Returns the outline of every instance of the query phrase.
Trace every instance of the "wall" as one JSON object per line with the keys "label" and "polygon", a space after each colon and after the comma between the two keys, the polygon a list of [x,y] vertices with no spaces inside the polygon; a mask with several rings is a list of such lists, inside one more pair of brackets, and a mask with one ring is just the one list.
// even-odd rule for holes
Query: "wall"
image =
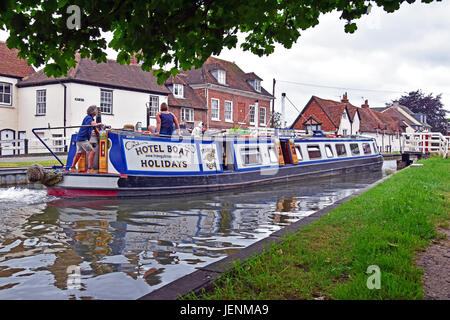
{"label": "wall", "polygon": [[18,125],[17,121],[18,117],[18,99],[19,101],[18,92],[18,88],[14,85],[19,81],[15,78],[0,76],[0,82],[3,82],[12,84],[12,105],[8,105],[0,104],[0,130],[6,129],[10,129],[14,130],[16,134],[16,139],[17,137]]}
{"label": "wall", "polygon": [[341,114],[341,118],[340,125],[338,130],[338,134],[341,135],[343,134],[344,130],[346,130],[347,135],[350,135],[352,131],[352,125],[350,121],[350,117],[346,110],[345,109],[342,115]]}
{"label": "wall", "polygon": [[[208,118],[209,128],[220,129],[225,129],[232,128],[236,126],[243,128],[255,125],[250,125],[249,112],[249,105],[255,105],[255,101],[258,100],[259,107],[266,107],[266,118],[265,125],[260,125],[258,122],[258,126],[270,126],[270,100],[257,99],[231,93],[210,89],[208,89],[208,99],[207,103],[208,109]],[[218,99],[219,101],[220,112],[219,121],[211,119],[211,99]],[[231,122],[225,121],[225,101],[231,101],[233,109],[233,121]],[[205,97],[205,89],[196,89],[197,93]],[[260,118],[256,115],[255,121]]]}

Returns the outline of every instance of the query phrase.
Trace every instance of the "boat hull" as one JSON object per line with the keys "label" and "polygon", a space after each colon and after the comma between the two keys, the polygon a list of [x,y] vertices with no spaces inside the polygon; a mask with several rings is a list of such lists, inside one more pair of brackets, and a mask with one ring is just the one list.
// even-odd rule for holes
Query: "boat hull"
{"label": "boat hull", "polygon": [[297,165],[290,165],[257,170],[224,172],[219,174],[191,175],[176,176],[170,175],[124,175],[68,173],[64,175],[63,182],[56,186],[47,188],[47,194],[60,197],[120,197],[143,196],[157,196],[199,193],[244,188],[258,185],[279,183],[303,179],[367,171],[378,171],[382,169],[383,157],[378,154],[371,156],[303,162]]}

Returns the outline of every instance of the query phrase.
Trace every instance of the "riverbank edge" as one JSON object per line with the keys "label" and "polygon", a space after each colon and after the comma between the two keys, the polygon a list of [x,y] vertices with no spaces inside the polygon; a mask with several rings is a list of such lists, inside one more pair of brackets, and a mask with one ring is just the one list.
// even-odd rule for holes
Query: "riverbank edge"
{"label": "riverbank edge", "polygon": [[361,189],[356,191],[351,195],[337,201],[333,204],[315,212],[314,213],[279,230],[243,249],[218,261],[203,267],[197,268],[197,270],[147,294],[137,300],[175,300],[192,293],[197,294],[205,290],[211,289],[214,282],[220,278],[225,273],[233,269],[235,261],[242,261],[270,249],[274,245],[280,243],[288,235],[299,231],[310,223],[319,219],[327,214],[334,209],[389,179],[399,171],[397,171]]}

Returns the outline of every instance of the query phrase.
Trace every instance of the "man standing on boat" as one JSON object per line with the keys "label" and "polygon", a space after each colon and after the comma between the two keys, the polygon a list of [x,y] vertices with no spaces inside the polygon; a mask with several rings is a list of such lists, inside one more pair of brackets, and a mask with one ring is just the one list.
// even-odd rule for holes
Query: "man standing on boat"
{"label": "man standing on boat", "polygon": [[170,136],[173,134],[174,128],[174,123],[175,125],[178,130],[180,138],[181,136],[181,132],[179,123],[177,117],[172,113],[168,111],[168,107],[166,103],[162,103],[160,109],[161,111],[156,114],[157,127],[156,130],[155,135],[163,135]]}
{"label": "man standing on boat", "polygon": [[70,170],[72,172],[77,172],[76,165],[81,157],[82,153],[85,152],[88,158],[88,173],[94,173],[94,169],[92,167],[95,155],[95,151],[89,141],[92,135],[93,127],[98,127],[104,125],[101,123],[97,123],[94,119],[98,112],[97,106],[93,105],[87,108],[87,116],[83,119],[82,126],[79,131],[76,140],[77,148],[77,152],[74,158],[72,166]]}

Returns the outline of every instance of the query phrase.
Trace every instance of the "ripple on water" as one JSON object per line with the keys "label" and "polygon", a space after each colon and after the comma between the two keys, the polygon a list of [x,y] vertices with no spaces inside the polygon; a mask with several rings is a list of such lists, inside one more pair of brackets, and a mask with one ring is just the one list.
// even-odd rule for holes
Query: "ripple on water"
{"label": "ripple on water", "polygon": [[57,198],[47,195],[46,190],[27,189],[18,187],[11,187],[9,188],[0,188],[0,210],[9,208],[14,207],[22,207],[30,205],[43,203],[51,201]]}

